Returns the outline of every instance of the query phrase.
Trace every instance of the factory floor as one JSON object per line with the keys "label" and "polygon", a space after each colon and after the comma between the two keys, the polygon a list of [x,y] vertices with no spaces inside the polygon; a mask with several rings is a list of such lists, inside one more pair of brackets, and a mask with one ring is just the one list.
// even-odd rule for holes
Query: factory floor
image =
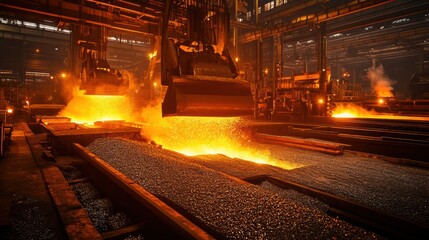
{"label": "factory floor", "polygon": [[6,150],[4,156],[0,161],[0,239],[66,239],[62,224],[58,216],[54,205],[49,194],[42,174],[40,170],[41,166],[33,156],[28,143],[24,134],[25,128],[23,124],[15,124],[13,130],[10,144]]}

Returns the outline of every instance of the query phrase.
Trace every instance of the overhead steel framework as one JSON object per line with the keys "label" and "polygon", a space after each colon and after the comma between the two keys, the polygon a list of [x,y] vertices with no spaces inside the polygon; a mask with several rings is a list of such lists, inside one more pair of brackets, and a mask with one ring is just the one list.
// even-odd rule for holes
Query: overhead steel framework
{"label": "overhead steel framework", "polygon": [[[83,24],[91,24],[135,33],[152,35],[157,33],[157,25],[161,11],[159,2],[153,1],[147,1],[144,5],[126,1],[116,1],[114,5],[105,2],[93,0],[75,1],[63,1],[59,0],[41,1],[15,0],[5,0],[0,3],[0,6],[6,9],[13,10],[12,16],[19,12],[27,18],[32,17],[27,14],[34,14],[40,17],[41,16],[61,21]],[[2,13],[7,14],[8,12]]]}
{"label": "overhead steel framework", "polygon": [[[258,38],[263,38],[268,37],[287,32],[297,30],[301,28],[307,27],[310,25],[316,25],[326,21],[332,20],[341,17],[361,11],[387,3],[392,2],[392,0],[372,0],[368,1],[351,1],[350,3],[344,4],[327,9],[322,12],[308,13],[295,18],[287,22],[278,24],[271,27],[263,26],[258,29],[245,34],[239,39],[240,43],[244,43],[256,40]],[[269,22],[273,21],[277,17],[281,17],[284,15],[282,11],[282,14],[275,14],[274,16],[270,16],[265,19],[262,19],[262,21]],[[301,5],[303,11],[305,12],[305,8],[306,4]],[[325,2],[327,1],[312,1],[311,3]],[[295,10],[301,9],[300,7]]]}

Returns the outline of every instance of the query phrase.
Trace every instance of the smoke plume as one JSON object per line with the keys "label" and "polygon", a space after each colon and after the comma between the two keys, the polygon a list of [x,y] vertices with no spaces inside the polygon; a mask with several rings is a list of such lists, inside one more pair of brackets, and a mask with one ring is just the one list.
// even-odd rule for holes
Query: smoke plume
{"label": "smoke plume", "polygon": [[371,88],[373,92],[378,96],[376,97],[393,97],[393,89],[392,84],[393,86],[395,82],[390,79],[387,75],[385,75],[383,66],[381,65],[379,66],[374,68],[374,67],[370,68],[367,73],[367,77],[371,82]]}

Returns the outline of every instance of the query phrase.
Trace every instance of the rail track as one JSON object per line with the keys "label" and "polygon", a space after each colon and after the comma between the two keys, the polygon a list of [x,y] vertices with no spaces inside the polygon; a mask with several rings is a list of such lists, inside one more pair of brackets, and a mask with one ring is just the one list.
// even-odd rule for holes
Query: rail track
{"label": "rail track", "polygon": [[[213,239],[204,229],[204,226],[197,226],[184,217],[178,212],[151,194],[95,155],[90,152],[79,144],[74,144],[74,149],[83,161],[79,163],[87,177],[69,182],[70,185],[83,181],[91,181],[117,205],[132,215],[136,223],[120,229],[100,234],[102,239],[116,239],[131,233],[140,233],[147,239]],[[246,182],[257,185],[267,182],[285,190],[292,189],[311,197],[319,200],[329,206],[328,215],[344,220],[390,238],[398,238],[417,239],[428,235],[429,228],[363,205],[314,188],[268,175],[259,175],[240,179]],[[236,177],[228,176],[233,179]]]}
{"label": "rail track", "polygon": [[255,176],[247,177],[241,180],[258,185],[264,182],[270,183],[284,190],[295,190],[301,193],[317,199],[323,202],[329,206],[328,214],[334,217],[338,217],[345,220],[372,230],[385,236],[397,239],[418,239],[424,236],[428,236],[428,227],[413,223],[409,221],[361,204],[353,201],[347,200],[338,196],[307,186],[290,181],[267,175],[259,175]]}
{"label": "rail track", "polygon": [[[90,181],[106,196],[132,216],[134,223],[125,227],[104,233],[99,233],[99,239],[120,239],[128,235],[135,233],[141,234],[146,239],[213,239],[204,229],[204,226],[198,226],[191,222],[178,212],[154,196],[82,146],[74,143],[73,149],[79,157],[74,163],[85,172],[85,177],[69,181],[69,185]],[[329,206],[328,215],[344,220],[390,238],[398,238],[417,239],[428,235],[429,228],[363,205],[314,188],[268,175],[258,175],[235,180],[238,182],[242,181],[257,185],[267,182],[285,190],[294,190],[321,201]],[[58,193],[56,189],[50,186],[50,190],[59,205],[64,202],[58,199],[62,191]],[[63,195],[69,198],[70,193]],[[49,173],[52,177],[52,168]],[[233,179],[236,177],[228,176]],[[67,215],[62,217],[66,219]]]}
{"label": "rail track", "polygon": [[[319,139],[341,144],[344,149],[392,157],[399,159],[405,159],[414,160],[422,162],[428,162],[427,154],[427,150],[429,146],[429,122],[421,121],[366,119],[329,119],[321,118],[319,122],[314,121],[310,123],[298,123],[290,122],[250,126],[253,132],[269,135],[294,137],[304,139]],[[271,139],[256,134],[255,140],[265,141],[269,143],[277,143]],[[276,141],[278,143],[283,141]]]}
{"label": "rail track", "polygon": [[[172,208],[140,186],[104,162],[79,144],[72,144],[66,147],[72,142],[87,141],[81,136],[77,136],[81,140],[76,140],[75,135],[60,135],[65,138],[70,137],[74,140],[63,142],[63,146],[58,145],[53,146],[47,129],[35,124],[31,129],[36,131],[38,137],[34,137],[30,129],[26,130],[27,140],[41,170],[51,197],[56,207],[69,239],[213,239],[213,237]],[[125,213],[127,219],[126,223],[114,228],[100,229],[94,221],[100,221],[111,208],[117,213]],[[106,133],[92,132],[90,139],[106,137]],[[77,186],[81,184],[94,188],[89,190],[84,188],[80,190]],[[98,205],[98,202],[104,203],[109,210],[99,209],[106,207]],[[85,194],[89,196],[91,202],[89,204],[87,199],[82,199]],[[97,219],[92,218],[97,214],[104,215]],[[135,135],[132,130],[130,136]],[[70,167],[73,173],[69,173]],[[48,132],[47,136],[42,133]]]}
{"label": "rail track", "polygon": [[[197,226],[182,215],[180,211],[174,209],[174,203],[169,205],[158,199],[99,158],[78,144],[74,144],[71,148],[75,156],[77,165],[85,172],[85,177],[64,183],[69,186],[81,182],[89,181],[95,184],[98,189],[121,209],[130,214],[133,221],[131,225],[112,231],[94,234],[100,239],[120,239],[131,233],[140,233],[148,239],[157,239],[161,238],[168,239],[212,239],[211,235],[204,230],[205,226]],[[283,189],[292,189],[319,200],[329,205],[328,215],[338,217],[358,226],[362,226],[383,236],[394,238],[413,238],[418,239],[424,236],[428,237],[429,228],[391,215],[339,197],[326,192],[269,175],[259,175],[242,179],[246,182],[258,185],[267,182]],[[64,202],[69,202],[70,193],[64,193],[63,189],[68,187],[64,185],[58,193],[52,193],[53,197],[59,207],[59,211],[67,212],[69,208],[77,208],[72,203],[71,207],[64,207]],[[72,223],[78,221],[77,226],[82,226],[82,219],[73,220],[70,216],[64,215],[62,221]],[[46,181],[52,185],[59,184],[57,179]],[[49,186],[50,190],[58,190],[58,186]],[[51,175],[54,170],[50,169],[45,175]],[[81,232],[92,232],[87,229],[81,229]],[[61,194],[68,199],[60,199]]]}
{"label": "rail track", "polygon": [[[213,239],[210,235],[159,199],[93,154],[79,144],[73,144],[75,154],[79,157],[73,157],[73,164],[84,173],[83,177],[65,182],[48,180],[48,187],[60,213],[61,217],[66,224],[71,222],[74,224],[66,225],[67,232],[71,238],[76,236],[76,227],[85,227],[77,232],[81,233],[84,231],[92,231],[90,238],[105,239],[123,239],[130,235],[136,235],[141,236],[145,239]],[[73,186],[83,182],[93,184],[103,197],[103,199],[107,198],[113,202],[114,206],[129,215],[132,220],[131,224],[109,231],[96,232],[88,221],[81,214],[77,220],[70,216],[69,208],[76,207],[77,203],[74,199],[72,192]],[[43,171],[48,179],[55,175],[55,166]],[[58,182],[63,182],[63,187],[57,187]],[[91,216],[91,209],[86,209],[89,213]],[[64,203],[72,203],[65,207]],[[61,179],[61,177],[53,177],[57,179]],[[85,222],[84,226],[80,223]]]}

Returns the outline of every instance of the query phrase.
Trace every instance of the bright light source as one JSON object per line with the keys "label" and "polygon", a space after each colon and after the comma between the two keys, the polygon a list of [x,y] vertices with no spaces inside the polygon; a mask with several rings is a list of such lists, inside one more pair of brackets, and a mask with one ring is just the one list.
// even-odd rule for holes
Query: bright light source
{"label": "bright light source", "polygon": [[155,81],[153,84],[154,87],[157,87],[157,83]]}
{"label": "bright light source", "polygon": [[51,81],[54,77],[52,76],[50,76]]}
{"label": "bright light source", "polygon": [[235,59],[235,62],[238,62],[239,60],[239,58],[237,56]]}
{"label": "bright light source", "polygon": [[382,105],[383,104],[385,103],[384,99],[380,98],[379,100],[378,98],[378,104]]}
{"label": "bright light source", "polygon": [[13,111],[13,109],[12,108],[8,108],[7,111],[7,113],[12,113]]}
{"label": "bright light source", "polygon": [[67,76],[66,73],[61,73],[61,77],[64,78]]}
{"label": "bright light source", "polygon": [[324,100],[325,99],[322,98],[318,99],[318,103],[321,104],[325,103],[324,102]]}
{"label": "bright light source", "polygon": [[157,51],[152,52],[154,53],[149,53],[149,58],[152,59],[157,56]]}

